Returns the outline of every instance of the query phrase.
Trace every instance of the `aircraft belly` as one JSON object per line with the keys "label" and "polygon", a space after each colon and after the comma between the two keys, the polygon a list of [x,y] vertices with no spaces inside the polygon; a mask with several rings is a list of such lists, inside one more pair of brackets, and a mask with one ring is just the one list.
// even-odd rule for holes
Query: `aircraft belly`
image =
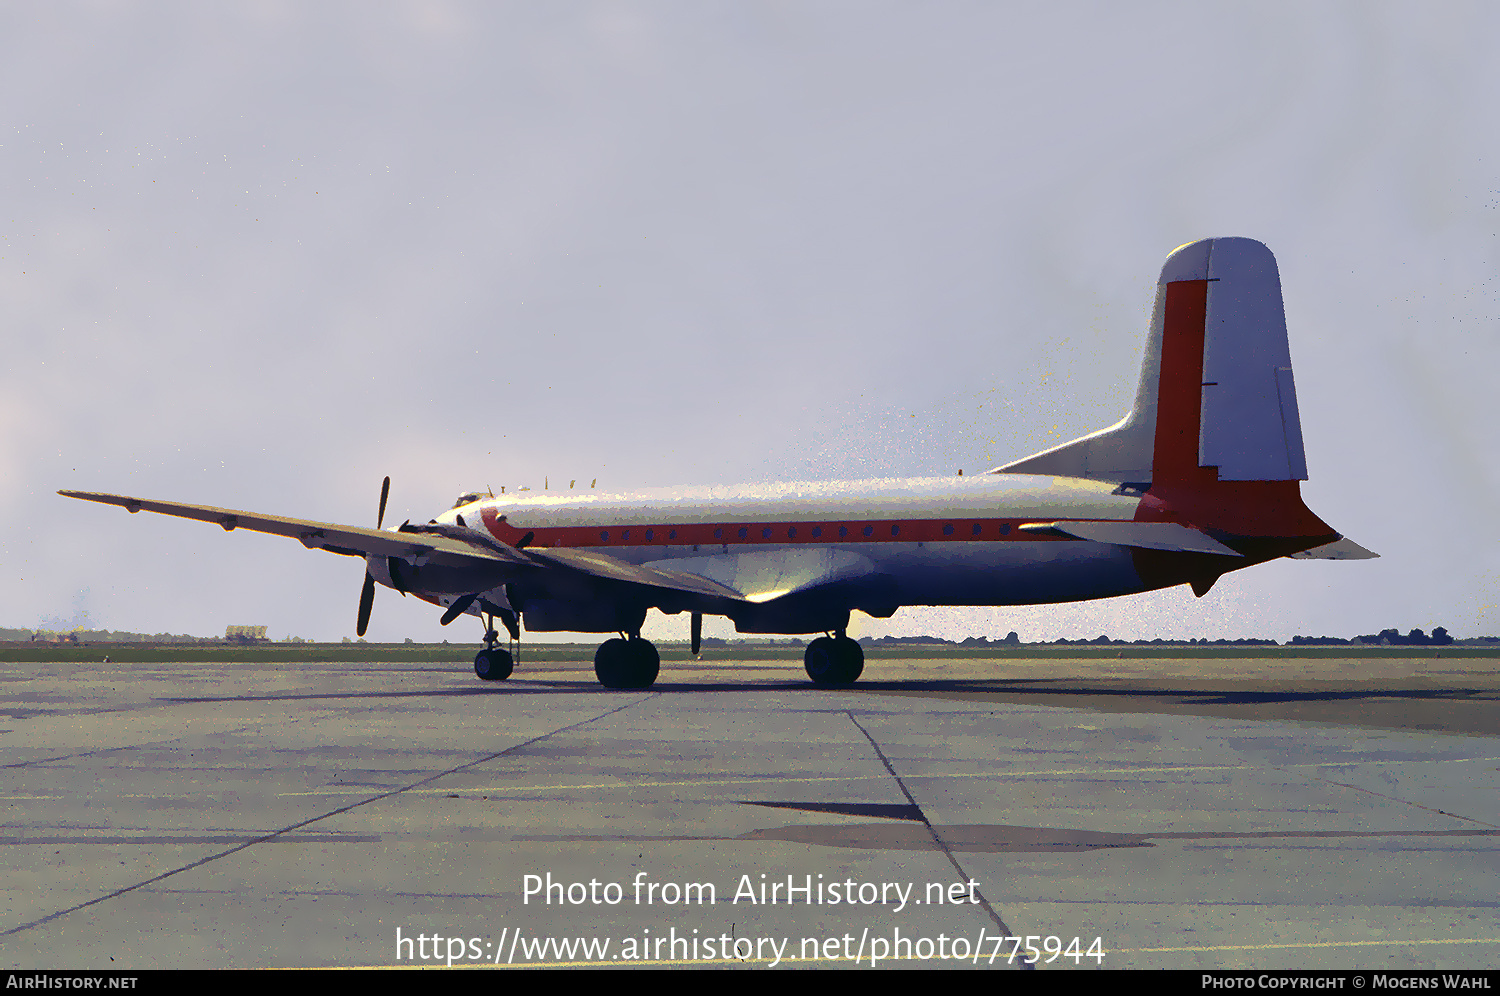
{"label": "aircraft belly", "polygon": [[709,578],[738,592],[751,602],[765,602],[804,590],[858,578],[871,573],[874,567],[868,558],[855,550],[825,546],[810,547],[781,547],[768,550],[763,547],[728,554],[660,559],[643,565],[686,572]]}
{"label": "aircraft belly", "polygon": [[887,543],[869,553],[878,571],[892,579],[899,603],[907,605],[1013,605],[1064,602],[1127,594],[1145,590],[1128,549],[1110,544],[1086,542],[1012,542],[1002,543],[910,544],[895,548]]}
{"label": "aircraft belly", "polygon": [[[1133,593],[1149,589],[1137,573],[1128,548],[1101,542],[1008,541],[1000,542],[900,543],[848,543],[831,550],[732,544],[721,547],[662,547],[608,548],[610,554],[633,563],[698,573],[745,592],[758,602],[766,595],[836,587],[851,592],[877,591],[898,605],[1012,605],[1063,602]],[[815,563],[826,571],[815,578]]]}

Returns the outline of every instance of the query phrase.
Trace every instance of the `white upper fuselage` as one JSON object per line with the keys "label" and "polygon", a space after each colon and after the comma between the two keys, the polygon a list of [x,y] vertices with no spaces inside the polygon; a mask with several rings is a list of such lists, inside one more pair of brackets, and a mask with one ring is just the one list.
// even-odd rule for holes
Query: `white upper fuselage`
{"label": "white upper fuselage", "polygon": [[1142,590],[1128,551],[1120,547],[1023,532],[1019,525],[1060,520],[1131,520],[1140,497],[1118,494],[1114,484],[1062,477],[986,474],[967,476],[667,488],[628,493],[584,492],[527,492],[490,497],[446,511],[435,521],[481,529],[510,545],[527,541],[533,550],[559,547],[594,550],[636,565],[662,564],[708,576],[745,591],[749,564],[763,578],[768,563],[780,564],[783,576],[803,575],[826,562],[828,570],[880,575],[888,584],[894,604],[1018,604],[1073,600]]}
{"label": "white upper fuselage", "polygon": [[620,493],[592,491],[524,492],[491,497],[449,510],[436,518],[439,523],[454,523],[461,514],[471,523],[479,509],[492,509],[517,527],[528,529],[580,526],[624,527],[681,524],[862,520],[935,520],[952,518],[1035,519],[1060,518],[1131,519],[1139,498],[1113,494],[1117,486],[1105,482],[1035,475],[984,474],[933,478],[882,478],[850,481],[782,482],[739,485],[670,487]]}

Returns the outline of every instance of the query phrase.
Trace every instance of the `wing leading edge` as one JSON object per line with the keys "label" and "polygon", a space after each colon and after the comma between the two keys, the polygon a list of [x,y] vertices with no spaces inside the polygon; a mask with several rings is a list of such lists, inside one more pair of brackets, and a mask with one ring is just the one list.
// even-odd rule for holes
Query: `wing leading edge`
{"label": "wing leading edge", "polygon": [[459,540],[450,529],[441,533],[390,531],[263,514],[203,505],[161,501],[109,494],[63,490],[59,495],[123,507],[134,514],[142,510],[216,524],[227,530],[239,528],[297,539],[310,549],[321,549],[344,555],[412,558],[437,553],[518,565],[530,565],[530,560],[522,552],[476,533],[473,540]]}

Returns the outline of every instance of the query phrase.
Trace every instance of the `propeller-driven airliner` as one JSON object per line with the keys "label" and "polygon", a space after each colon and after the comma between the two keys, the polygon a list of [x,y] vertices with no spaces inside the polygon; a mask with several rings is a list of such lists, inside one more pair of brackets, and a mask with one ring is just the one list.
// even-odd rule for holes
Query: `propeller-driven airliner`
{"label": "propeller-driven airliner", "polygon": [[1134,407],[1115,425],[981,475],[652,490],[634,493],[571,492],[468,493],[426,524],[382,528],[391,480],[384,480],[375,529],[101,493],[61,491],[66,496],[296,538],[307,547],[364,559],[366,571],[357,617],[358,635],[365,634],[377,584],[443,607],[443,625],[464,614],[479,616],[486,631],[475,674],[490,681],[510,676],[515,656],[499,642],[498,621],[515,643],[524,630],[614,633],[595,652],[595,675],[608,688],[648,688],[659,675],[659,654],[640,633],[648,609],[689,614],[692,650],[698,653],[704,614],[726,616],[742,634],[824,634],[810,641],[803,655],[807,674],[817,686],[848,686],[863,671],[863,650],[846,632],[853,610],[887,618],[904,605],[1003,606],[1097,599],[1187,584],[1201,597],[1225,573],[1279,558],[1364,559],[1375,555],[1342,536],[1304,506],[1298,482],[1308,479],[1277,264],[1267,246],[1245,238],[1216,238],[1183,245],[1169,256],[1161,271]]}

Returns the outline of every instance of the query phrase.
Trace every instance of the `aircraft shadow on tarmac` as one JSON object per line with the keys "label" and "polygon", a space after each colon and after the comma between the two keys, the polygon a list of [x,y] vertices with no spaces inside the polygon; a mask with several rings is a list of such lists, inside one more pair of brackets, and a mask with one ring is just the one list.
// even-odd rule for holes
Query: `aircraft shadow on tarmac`
{"label": "aircraft shadow on tarmac", "polygon": [[745,692],[926,693],[1020,695],[1030,696],[1139,698],[1176,700],[1184,704],[1249,705],[1289,702],[1395,700],[1500,702],[1500,690],[1479,688],[1417,689],[1389,688],[1346,690],[1325,689],[1292,691],[1218,690],[1211,688],[1127,688],[1105,685],[1062,685],[1043,679],[953,679],[897,681],[864,681],[842,688],[819,688],[802,681],[656,682],[651,688],[634,690],[604,689],[592,680],[538,680],[512,679],[504,684],[475,685],[471,687],[365,691],[296,692],[210,696],[176,696],[159,699],[166,702],[209,702],[469,696],[532,694],[605,694],[618,695]]}
{"label": "aircraft shadow on tarmac", "polygon": [[1155,847],[1162,842],[1177,841],[1244,846],[1260,842],[1273,845],[1299,840],[1336,840],[1358,838],[1500,838],[1500,830],[1490,828],[1414,831],[1277,830],[1244,832],[1203,830],[1130,833],[1078,829],[981,824],[932,825],[918,806],[905,804],[807,802],[741,800],[742,805],[876,819],[883,822],[848,824],[797,824],[756,830],[730,838],[683,836],[621,836],[573,835],[547,838],[583,842],[697,840],[773,841],[855,849],[989,853],[1077,852],[1101,849]]}
{"label": "aircraft shadow on tarmac", "polygon": [[159,702],[206,703],[315,700],[366,701],[480,696],[639,695],[655,696],[736,693],[806,694],[810,704],[828,693],[928,697],[964,702],[1069,708],[1105,713],[1174,714],[1273,722],[1292,722],[1464,735],[1500,736],[1500,688],[1468,687],[1402,687],[1401,679],[1368,682],[1372,687],[1313,688],[1277,687],[1273,679],[1204,680],[1199,687],[1188,687],[1178,679],[1138,678],[1074,683],[1071,679],[931,679],[862,681],[847,688],[824,689],[796,680],[659,681],[648,690],[606,690],[580,672],[579,678],[511,679],[502,683],[484,683],[411,689],[285,692],[162,698]]}

